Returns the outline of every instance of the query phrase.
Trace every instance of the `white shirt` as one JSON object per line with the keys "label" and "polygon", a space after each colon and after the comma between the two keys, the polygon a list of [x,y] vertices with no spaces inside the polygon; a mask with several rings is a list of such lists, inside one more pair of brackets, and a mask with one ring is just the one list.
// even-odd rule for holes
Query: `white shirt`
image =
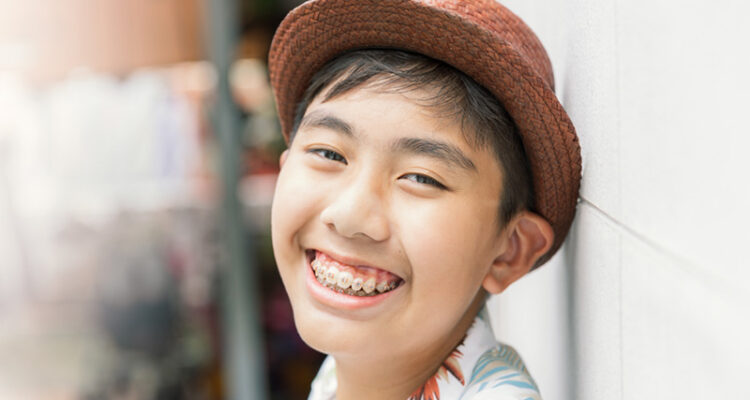
{"label": "white shirt", "polygon": [[[443,363],[436,374],[405,400],[542,400],[539,391],[517,352],[510,346],[497,342],[489,324],[484,316],[484,310],[475,319],[465,338]],[[334,400],[337,387],[336,367],[334,358],[328,356],[324,361],[316,377],[312,383],[309,400]]]}

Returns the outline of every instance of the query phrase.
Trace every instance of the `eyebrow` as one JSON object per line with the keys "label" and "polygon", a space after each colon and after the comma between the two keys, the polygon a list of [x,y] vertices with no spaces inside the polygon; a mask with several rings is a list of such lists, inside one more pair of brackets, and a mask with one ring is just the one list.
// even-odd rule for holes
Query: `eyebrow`
{"label": "eyebrow", "polygon": [[443,161],[466,170],[477,171],[475,164],[457,147],[447,143],[428,139],[418,138],[401,138],[394,144],[393,148],[398,151],[402,151],[415,154],[422,155]]}
{"label": "eyebrow", "polygon": [[[408,153],[430,157],[462,169],[476,172],[477,169],[474,163],[456,146],[440,141],[429,139],[409,137],[399,139],[390,147],[395,151]],[[319,111],[305,115],[300,123],[300,127],[315,127],[326,128],[353,138],[357,136],[353,127],[345,121],[335,116]]]}
{"label": "eyebrow", "polygon": [[320,112],[313,112],[304,116],[302,122],[300,123],[300,127],[313,127],[326,128],[343,134],[349,137],[354,137],[354,130],[350,124],[343,120],[332,115]]}

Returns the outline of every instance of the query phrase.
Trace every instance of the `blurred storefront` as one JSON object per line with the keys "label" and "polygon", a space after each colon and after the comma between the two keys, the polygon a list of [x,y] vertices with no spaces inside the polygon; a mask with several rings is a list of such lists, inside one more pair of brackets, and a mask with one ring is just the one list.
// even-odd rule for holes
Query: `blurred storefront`
{"label": "blurred storefront", "polygon": [[239,33],[231,74],[210,63],[212,36],[208,3],[198,0],[89,0],[31,1],[0,0],[0,398],[53,399],[228,399],[227,327],[221,281],[229,256],[224,248],[221,158],[225,156],[214,127],[219,83],[228,79],[238,110],[240,155],[238,197],[242,216],[238,232],[244,232],[259,304],[259,317],[249,323],[262,327],[263,375],[272,399],[304,398],[322,356],[306,347],[296,334],[286,296],[277,274],[270,246],[269,215],[279,153],[283,146],[265,73],[265,55],[276,24],[295,1],[240,1],[237,7]]}

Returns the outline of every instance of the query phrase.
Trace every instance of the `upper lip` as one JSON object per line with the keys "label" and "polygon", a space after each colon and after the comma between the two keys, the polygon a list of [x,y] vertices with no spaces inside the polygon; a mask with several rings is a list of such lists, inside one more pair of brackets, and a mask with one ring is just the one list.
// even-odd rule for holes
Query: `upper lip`
{"label": "upper lip", "polygon": [[378,269],[388,272],[400,278],[402,277],[388,269],[370,262],[351,256],[345,255],[329,250],[318,248],[311,248],[310,251],[318,251],[325,254],[332,259],[342,264],[354,266],[358,266],[367,267]]}

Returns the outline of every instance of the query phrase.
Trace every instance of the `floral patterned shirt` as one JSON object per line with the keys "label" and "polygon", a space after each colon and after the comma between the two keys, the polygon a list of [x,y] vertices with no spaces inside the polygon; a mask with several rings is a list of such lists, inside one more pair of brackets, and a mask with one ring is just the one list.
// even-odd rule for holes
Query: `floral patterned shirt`
{"label": "floral patterned shirt", "polygon": [[[517,352],[509,346],[497,342],[483,310],[473,323],[463,340],[443,363],[436,374],[428,380],[406,400],[542,400],[539,391]],[[334,400],[337,386],[335,360],[329,356],[325,360],[312,384],[309,400]]]}

